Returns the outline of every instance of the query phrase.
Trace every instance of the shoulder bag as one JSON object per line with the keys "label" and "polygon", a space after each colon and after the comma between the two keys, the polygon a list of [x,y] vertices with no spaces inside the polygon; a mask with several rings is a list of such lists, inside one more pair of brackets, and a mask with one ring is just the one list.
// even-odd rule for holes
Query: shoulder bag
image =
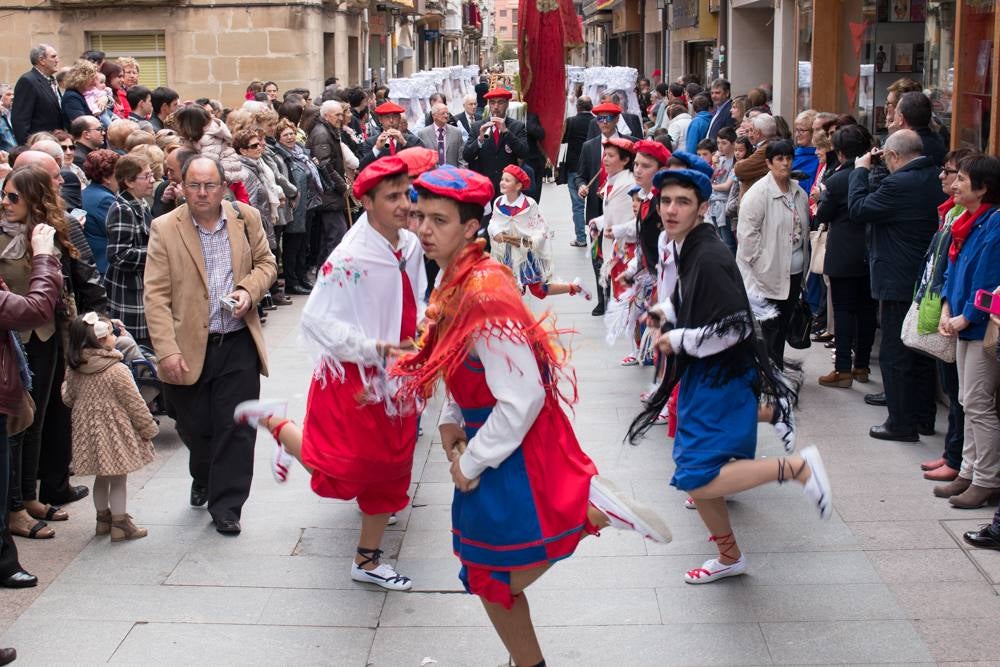
{"label": "shoulder bag", "polygon": [[947,363],[954,363],[956,359],[956,338],[943,336],[935,329],[933,333],[921,334],[918,329],[918,322],[920,315],[920,303],[912,302],[903,322],[901,332],[901,341],[908,347],[918,352],[935,358]]}
{"label": "shoulder bag", "polygon": [[828,230],[827,224],[821,224],[817,230],[810,232],[811,253],[809,272],[819,275],[823,275],[824,271],[825,258]]}

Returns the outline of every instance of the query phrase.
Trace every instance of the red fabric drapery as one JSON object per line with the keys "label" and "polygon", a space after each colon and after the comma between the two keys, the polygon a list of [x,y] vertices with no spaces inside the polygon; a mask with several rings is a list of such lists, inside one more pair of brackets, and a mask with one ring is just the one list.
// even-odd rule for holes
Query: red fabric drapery
{"label": "red fabric drapery", "polygon": [[518,45],[522,98],[527,104],[529,111],[536,114],[546,133],[541,148],[552,163],[556,164],[565,121],[566,88],[565,69],[565,49],[583,45],[581,27],[571,0],[519,0]]}

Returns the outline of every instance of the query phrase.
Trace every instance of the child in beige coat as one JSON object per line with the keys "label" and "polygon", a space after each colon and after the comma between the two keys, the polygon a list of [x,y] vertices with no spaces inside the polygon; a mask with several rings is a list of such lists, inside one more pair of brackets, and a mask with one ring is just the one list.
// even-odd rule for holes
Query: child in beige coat
{"label": "child in beige coat", "polygon": [[147,535],[147,529],[135,525],[126,510],[127,474],[143,467],[156,457],[151,440],[158,432],[158,427],[140,394],[129,370],[122,362],[122,354],[115,349],[116,338],[109,322],[91,311],[70,323],[66,379],[62,386],[63,402],[72,409],[73,457],[75,472],[80,475],[96,475],[92,497],[97,511],[96,535],[110,534],[112,542],[142,538]]}

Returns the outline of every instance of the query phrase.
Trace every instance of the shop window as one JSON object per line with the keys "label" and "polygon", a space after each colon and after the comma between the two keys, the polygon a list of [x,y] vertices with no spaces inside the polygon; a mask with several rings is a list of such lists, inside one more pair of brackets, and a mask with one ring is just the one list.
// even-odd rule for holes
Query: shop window
{"label": "shop window", "polygon": [[996,0],[962,0],[960,33],[958,37],[957,60],[954,65],[955,93],[955,125],[958,145],[983,150],[988,148],[992,118],[991,111],[995,92],[992,85],[997,74],[992,70],[995,59],[994,28],[996,20]]}
{"label": "shop window", "polygon": [[167,85],[167,73],[165,36],[163,32],[134,33],[130,32],[101,32],[87,34],[88,48],[105,52],[107,58],[111,60],[121,57],[134,57],[139,64],[140,70],[140,84],[151,89]]}
{"label": "shop window", "polygon": [[813,0],[801,0],[798,6],[797,21],[797,101],[796,110],[801,111],[812,107],[812,59],[813,37]]}

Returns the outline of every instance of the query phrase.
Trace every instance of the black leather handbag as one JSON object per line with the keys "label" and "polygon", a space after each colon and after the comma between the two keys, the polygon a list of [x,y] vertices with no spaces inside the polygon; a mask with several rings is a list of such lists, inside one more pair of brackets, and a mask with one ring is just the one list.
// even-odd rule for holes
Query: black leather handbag
{"label": "black leather handbag", "polygon": [[805,291],[803,290],[798,301],[793,310],[790,317],[786,338],[788,345],[795,349],[808,349],[811,344],[810,336],[813,323],[813,316],[811,308],[805,297]]}

